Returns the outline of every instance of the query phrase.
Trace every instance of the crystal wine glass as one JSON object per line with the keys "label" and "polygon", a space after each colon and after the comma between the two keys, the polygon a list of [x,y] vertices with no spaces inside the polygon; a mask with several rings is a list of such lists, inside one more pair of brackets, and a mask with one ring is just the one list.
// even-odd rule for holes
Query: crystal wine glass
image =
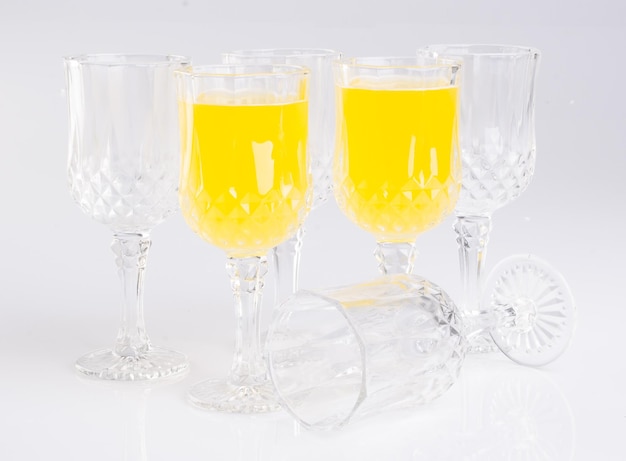
{"label": "crystal wine glass", "polygon": [[[529,47],[492,45],[430,45],[418,51],[420,55],[458,60],[463,65],[463,81],[461,89],[459,132],[463,170],[462,190],[455,212],[457,218],[454,227],[457,237],[463,286],[463,299],[461,306],[467,323],[477,322],[481,324],[494,313],[491,302],[482,302],[482,277],[493,212],[519,196],[527,187],[533,174],[535,165],[535,81],[540,54],[538,50]],[[522,257],[507,261],[510,267],[500,266],[493,274],[492,279],[500,279],[500,291],[519,285],[525,274],[534,274],[533,283],[553,287],[560,295],[550,299],[541,299],[542,293],[529,290],[522,296],[510,297],[510,309],[517,315],[512,324],[518,330],[509,339],[499,326],[498,346],[510,356],[521,363],[537,365],[553,360],[566,347],[574,322],[574,306],[566,301],[572,296],[561,275],[546,263],[533,258]],[[496,337],[491,329],[483,329],[482,333],[473,337],[470,346],[470,352],[489,352],[495,349],[492,339]],[[487,301],[492,294],[488,291],[484,293]]]}
{"label": "crystal wine glass", "polygon": [[284,408],[305,428],[323,430],[341,427],[354,419],[386,411],[410,408],[432,401],[446,392],[455,381],[464,360],[466,343],[461,316],[451,298],[437,285],[416,275],[399,273],[354,285],[317,290],[300,290],[277,307],[268,334],[267,353],[271,377]]}
{"label": "crystal wine glass", "polygon": [[181,210],[188,225],[205,240],[223,249],[228,256],[226,265],[234,295],[237,324],[234,362],[227,380],[207,380],[196,385],[188,392],[192,403],[203,408],[226,412],[257,413],[279,409],[260,345],[259,310],[267,265],[266,252],[294,234],[301,225],[309,209],[310,195],[307,150],[308,117],[307,96],[309,71],[302,67],[282,65],[215,65],[189,68],[177,73],[179,103],[181,108],[182,162],[180,189]]}
{"label": "crystal wine glass", "polygon": [[[328,49],[306,48],[278,48],[276,49],[254,49],[231,51],[223,54],[223,62],[231,64],[287,64],[307,67],[310,71],[309,104],[309,124],[308,153],[313,182],[313,209],[320,206],[326,201],[332,190],[331,168],[334,144],[334,125],[335,121],[334,102],[334,90],[332,70],[332,63],[342,56],[338,51]],[[281,243],[272,250],[277,280],[274,306],[298,290],[300,257],[305,229],[301,226],[294,236]]]}
{"label": "crystal wine glass", "polygon": [[335,158],[334,185],[335,198],[342,211],[355,223],[376,237],[377,243],[376,255],[382,274],[411,272],[415,255],[415,239],[419,234],[436,225],[453,210],[460,190],[461,168],[457,142],[457,102],[459,65],[455,62],[443,61],[427,57],[392,57],[388,58],[351,58],[335,63],[335,79],[338,95],[337,150]]}
{"label": "crystal wine glass", "polygon": [[143,282],[148,252],[151,245],[150,230],[177,210],[177,194],[179,154],[179,139],[174,71],[189,64],[189,59],[177,56],[106,54],[73,56],[65,59],[69,110],[69,150],[68,173],[72,196],[85,214],[112,229],[114,236],[112,246],[122,285],[124,299],[121,324],[114,347],[87,354],[76,361],[76,368],[85,375],[114,380],[145,380],[172,376],[187,370],[188,362],[183,354],[153,346],[146,333],[143,310]]}
{"label": "crystal wine glass", "polygon": [[542,309],[557,302],[573,307],[573,300],[567,291],[560,290],[565,283],[546,263],[531,255],[512,257],[500,263],[496,271],[502,277],[491,277],[489,282],[492,286],[482,303],[489,306],[491,315],[477,317],[481,321],[465,325],[458,309],[449,296],[436,284],[412,274],[385,275],[375,280],[354,285],[316,290],[300,290],[277,308],[270,327],[266,346],[271,377],[283,406],[304,428],[323,430],[341,427],[354,419],[384,411],[411,407],[428,402],[442,395],[455,381],[463,362],[467,346],[473,337],[489,331],[507,356],[524,365],[540,365],[556,358],[569,338],[568,334],[555,337],[551,346],[538,355],[532,345],[544,330],[528,329],[533,316],[522,316],[510,307],[517,300],[535,298]]}

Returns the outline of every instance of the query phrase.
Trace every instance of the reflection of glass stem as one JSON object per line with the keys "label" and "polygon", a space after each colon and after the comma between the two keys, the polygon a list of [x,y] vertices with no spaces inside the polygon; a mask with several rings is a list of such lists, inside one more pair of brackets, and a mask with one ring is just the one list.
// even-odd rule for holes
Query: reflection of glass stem
{"label": "reflection of glass stem", "polygon": [[119,275],[122,285],[124,299],[121,324],[116,341],[114,352],[123,357],[139,357],[150,349],[150,342],[145,329],[143,310],[143,284],[144,272],[149,249],[151,245],[151,239],[147,233],[139,234],[122,233],[115,235],[111,247],[114,252]]}
{"label": "reflection of glass stem", "polygon": [[147,461],[146,432],[146,403],[149,390],[142,390],[123,393],[122,402],[125,408],[124,427],[124,461]]}
{"label": "reflection of glass stem", "polygon": [[231,426],[236,436],[236,445],[238,454],[237,461],[259,461],[272,459],[272,452],[275,442],[276,435],[275,422],[258,420],[253,418],[247,418]]}
{"label": "reflection of glass stem", "polygon": [[304,226],[300,226],[295,235],[273,248],[276,279],[274,307],[282,302],[297,291],[299,282],[299,269],[302,245],[305,232]]}
{"label": "reflection of glass stem", "polygon": [[[482,288],[482,276],[485,265],[487,245],[491,228],[491,219],[489,215],[482,216],[457,216],[454,226],[459,247],[459,257],[462,286],[462,295],[461,310],[467,324],[476,321],[481,322],[481,319],[474,319],[488,313],[480,303]],[[489,352],[496,349],[487,331],[482,334],[475,334],[470,342],[469,352]]]}
{"label": "reflection of glass stem", "polygon": [[377,260],[380,273],[384,275],[391,274],[400,274],[404,273],[408,274],[412,273],[415,258],[417,254],[414,243],[402,242],[378,242],[377,247],[374,253]]}
{"label": "reflection of glass stem", "polygon": [[238,258],[228,258],[226,266],[231,279],[231,286],[234,296],[237,325],[235,340],[235,356],[229,380],[233,386],[253,386],[266,380],[266,368],[262,353],[260,338],[260,310],[264,277],[267,272],[267,261],[266,256],[260,257]]}

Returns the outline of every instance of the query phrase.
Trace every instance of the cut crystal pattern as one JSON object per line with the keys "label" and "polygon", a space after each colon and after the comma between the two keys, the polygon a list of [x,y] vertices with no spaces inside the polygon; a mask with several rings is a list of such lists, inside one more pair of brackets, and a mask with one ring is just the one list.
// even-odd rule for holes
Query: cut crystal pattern
{"label": "cut crystal pattern", "polygon": [[464,359],[466,344],[459,313],[451,299],[435,284],[416,276],[401,274],[383,277],[370,283],[316,292],[300,291],[279,308],[268,337],[268,353],[272,378],[284,405],[306,427],[324,429],[344,425],[353,417],[423,404],[440,396],[455,382]]}
{"label": "cut crystal pattern", "polygon": [[150,350],[138,356],[121,356],[110,350],[100,350],[84,355],[77,360],[75,365],[77,370],[84,375],[96,378],[108,380],[131,381],[160,379],[177,376],[186,372],[189,365],[186,355],[173,351],[151,346]]}
{"label": "cut crystal pattern", "polygon": [[[487,224],[492,213],[517,197],[527,188],[533,175],[535,166],[535,80],[539,55],[537,50],[523,47],[492,45],[432,45],[421,51],[434,56],[461,61],[463,80],[460,92],[459,136],[463,176],[461,192],[455,211],[458,218],[455,228],[460,252],[461,275],[463,280],[463,311],[471,323],[481,323],[479,316],[489,316],[488,306],[480,302],[482,271],[484,267],[489,228],[481,228],[481,224]],[[473,338],[470,350],[478,352],[493,350],[486,335],[482,333]]]}
{"label": "cut crystal pattern", "polygon": [[92,377],[115,380],[148,380],[167,377],[183,373],[189,365],[184,354],[152,346],[145,330],[143,315],[143,276],[150,244],[149,231],[177,209],[177,193],[180,133],[177,127],[177,109],[173,76],[174,70],[188,65],[188,59],[177,56],[137,55],[97,55],[74,56],[65,60],[68,94],[69,118],[69,150],[67,171],[71,194],[84,213],[113,230],[115,237],[112,245],[123,290],[122,320],[114,348],[90,353],[78,359],[76,365],[77,371]]}
{"label": "cut crystal pattern", "polygon": [[548,264],[535,257],[527,256],[513,256],[501,262],[490,275],[486,286],[484,303],[498,314],[499,322],[492,331],[492,337],[500,349],[513,360],[524,365],[543,365],[556,359],[567,347],[572,336],[575,323],[575,306],[571,292],[563,277]]}
{"label": "cut crystal pattern", "polygon": [[141,174],[131,175],[123,171],[124,166],[120,166],[121,171],[115,171],[102,164],[97,166],[92,170],[80,167],[79,162],[71,162],[68,172],[72,196],[84,213],[101,223],[109,226],[117,232],[137,232],[151,229],[177,210],[177,179],[168,168],[166,164],[147,168]]}
{"label": "cut crystal pattern", "polygon": [[479,215],[496,210],[519,196],[527,187],[530,182],[534,172],[535,162],[535,148],[525,152],[496,155],[462,149],[462,160],[463,178],[460,197],[456,209],[458,215]]}
{"label": "cut crystal pattern", "polygon": [[391,274],[403,274],[401,273],[411,274],[417,253],[414,243],[386,243],[382,242],[378,244],[374,253],[375,257],[378,262],[378,268],[380,273],[384,275]]}
{"label": "cut crystal pattern", "polygon": [[[481,276],[485,263],[487,246],[491,228],[491,219],[486,216],[477,216],[475,217],[458,217],[454,224],[454,229],[457,235],[457,241],[459,250],[460,272],[462,283],[464,298],[460,306],[466,328],[472,331],[471,325],[482,322],[481,316],[489,315],[488,308],[481,306]],[[495,351],[496,347],[492,340],[488,328],[479,333],[475,333],[469,337],[468,353],[486,353]]]}
{"label": "cut crystal pattern", "polygon": [[267,260],[264,256],[250,258],[228,258],[226,268],[231,280],[231,286],[235,301],[235,313],[238,325],[235,336],[235,356],[229,377],[224,380],[207,380],[194,385],[189,392],[190,401],[196,406],[210,410],[237,413],[260,413],[278,410],[280,406],[276,398],[273,387],[268,378],[266,362],[263,356],[260,338],[259,318],[264,278],[267,272]]}
{"label": "cut crystal pattern", "polygon": [[360,227],[376,236],[378,241],[413,241],[417,235],[435,226],[453,210],[459,194],[460,179],[450,174],[443,183],[435,175],[420,182],[414,177],[397,190],[391,190],[386,182],[375,186],[365,183],[357,184],[348,176],[339,179],[335,185],[337,203],[345,214]]}
{"label": "cut crystal pattern", "polygon": [[487,47],[481,50],[479,46],[451,46],[441,50],[433,49],[448,57],[462,60],[463,82],[461,93],[459,132],[463,173],[462,189],[456,213],[463,216],[482,215],[490,213],[516,198],[526,189],[534,173],[535,161],[534,84],[539,55],[534,50],[514,47]]}
{"label": "cut crystal pattern", "polygon": [[173,69],[180,66],[173,62],[169,65],[153,66],[144,65],[89,65],[68,67],[69,97],[70,104],[68,177],[72,196],[86,214],[97,221],[107,225],[115,231],[137,233],[151,229],[177,210],[177,192],[180,150],[176,99],[172,75]]}
{"label": "cut crystal pattern", "polygon": [[[181,190],[181,201],[180,206],[190,228],[204,239],[221,248],[229,250],[234,254],[238,251],[248,251],[252,248],[260,248],[266,251],[282,242],[295,233],[304,221],[308,208],[305,204],[308,199],[308,193],[294,187],[283,187],[272,190],[265,195],[249,194],[238,200],[228,192],[213,198],[202,186],[201,181],[195,191],[185,189]],[[239,241],[233,240],[233,234],[228,230],[235,227],[240,235]],[[231,223],[227,226],[215,226],[214,223]],[[278,228],[275,223],[281,223]]]}

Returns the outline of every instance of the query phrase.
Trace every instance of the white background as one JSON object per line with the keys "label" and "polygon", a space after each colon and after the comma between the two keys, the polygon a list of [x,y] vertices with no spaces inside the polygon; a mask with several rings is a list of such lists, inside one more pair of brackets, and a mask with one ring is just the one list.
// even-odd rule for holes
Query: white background
{"label": "white background", "polygon": [[[196,0],[21,1],[3,0],[0,4],[0,305],[0,459],[126,460],[337,460],[506,459],[626,459],[626,369],[624,329],[626,323],[623,177],[626,171],[626,95],[625,84],[626,7],[619,1],[574,2],[535,0],[514,3],[498,0],[456,1],[360,0],[301,2],[290,0],[203,2]],[[172,385],[120,386],[81,379],[73,372],[73,362],[81,353],[112,344],[118,323],[120,291],[109,243],[110,231],[86,218],[71,201],[66,182],[67,121],[62,55],[91,52],[153,52],[191,55],[196,64],[218,62],[220,52],[238,48],[311,46],[336,48],[348,55],[411,55],[419,45],[444,42],[503,43],[535,46],[542,51],[537,94],[537,169],[532,183],[523,196],[495,214],[487,268],[509,254],[532,252],[555,264],[569,281],[579,308],[578,327],[571,348],[556,362],[539,370],[519,367],[500,356],[467,359],[460,381],[438,401],[411,414],[384,415],[331,434],[300,433],[285,414],[257,417],[210,414],[191,407],[185,400],[185,389],[201,379],[226,375],[231,359],[234,324],[223,254],[191,234],[179,214],[155,229],[146,282],[146,318],[152,342],[188,353],[193,368],[187,378]],[[312,288],[368,280],[376,275],[372,238],[351,224],[331,203],[311,214],[304,248],[301,285]],[[455,298],[460,293],[456,249],[450,219],[418,240],[420,252],[415,271],[444,286]]]}

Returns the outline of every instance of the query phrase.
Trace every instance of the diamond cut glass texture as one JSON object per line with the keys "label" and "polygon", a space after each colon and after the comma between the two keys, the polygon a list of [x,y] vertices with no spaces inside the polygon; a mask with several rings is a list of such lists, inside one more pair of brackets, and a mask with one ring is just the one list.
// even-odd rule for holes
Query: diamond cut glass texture
{"label": "diamond cut glass texture", "polygon": [[122,320],[114,347],[93,352],[78,358],[76,369],[83,374],[101,379],[122,380],[148,380],[164,378],[185,372],[189,364],[184,354],[153,346],[148,338],[143,317],[143,281],[148,253],[151,244],[150,231],[177,209],[177,193],[179,154],[179,133],[177,129],[177,108],[173,77],[174,71],[188,65],[188,59],[180,56],[112,54],[71,56],[65,59],[68,94],[69,122],[69,151],[67,172],[72,196],[86,215],[110,227],[114,234],[112,246],[122,287],[123,299]]}
{"label": "diamond cut glass texture", "polygon": [[[68,87],[73,104],[70,119],[68,174],[72,196],[87,215],[118,232],[139,232],[151,229],[177,210],[177,195],[179,160],[179,134],[170,127],[178,125],[174,85],[171,75],[173,67],[164,65],[150,70],[141,64],[134,66],[112,65],[94,65],[83,68],[81,73],[70,73]],[[171,98],[152,98],[153,91],[171,93]]]}
{"label": "diamond cut glass texture", "polygon": [[495,342],[508,357],[521,364],[539,366],[553,361],[566,350],[572,337],[576,319],[575,303],[569,287],[562,275],[546,262],[531,255],[520,255],[507,258],[498,264],[488,278],[483,303],[499,313],[500,322],[492,330],[491,334]]}
{"label": "diamond cut glass texture", "polygon": [[458,90],[456,79],[457,66],[430,61],[423,63],[417,58],[358,58],[337,64],[336,71],[338,90],[338,138],[334,170],[335,196],[340,209],[355,223],[375,236],[378,242],[413,242],[418,235],[436,225],[453,210],[459,194],[461,169],[457,130]]}
{"label": "diamond cut glass texture", "polygon": [[466,343],[458,310],[446,293],[433,283],[414,275],[396,274],[358,285],[317,291],[302,290],[280,306],[270,329],[267,346],[272,378],[284,406],[307,428],[328,429],[345,425],[352,419],[392,410],[416,406],[437,399],[455,382],[464,358]]}
{"label": "diamond cut glass texture", "polygon": [[[365,180],[356,185],[350,177],[345,177],[341,183],[334,186],[339,189],[337,195],[339,204],[345,214],[365,230],[385,241],[394,241],[413,240],[418,234],[439,224],[441,218],[452,212],[459,193],[459,179],[450,175],[443,183],[435,176],[422,182],[412,178],[398,188],[392,188],[385,182],[373,186]],[[350,204],[342,198],[350,196]]]}

